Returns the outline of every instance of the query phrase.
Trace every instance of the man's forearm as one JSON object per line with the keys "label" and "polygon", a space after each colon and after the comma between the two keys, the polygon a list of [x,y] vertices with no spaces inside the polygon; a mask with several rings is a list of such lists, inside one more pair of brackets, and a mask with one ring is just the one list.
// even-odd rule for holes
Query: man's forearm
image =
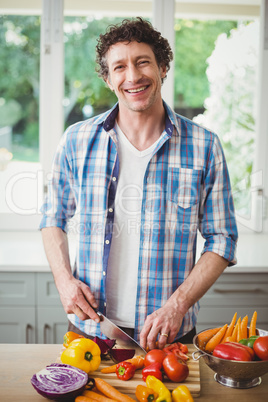
{"label": "man's forearm", "polygon": [[70,262],[68,242],[67,235],[59,227],[54,227],[42,228],[42,237],[45,250],[48,261],[53,274],[56,285],[60,277],[62,282],[65,278],[71,279],[72,273]]}
{"label": "man's forearm", "polygon": [[179,287],[173,294],[167,303],[176,303],[179,310],[184,317],[189,308],[203,296],[219,277],[223,273],[224,269],[228,266],[228,261],[222,257],[215,253],[211,252],[205,252],[198,261],[193,269],[187,278]]}

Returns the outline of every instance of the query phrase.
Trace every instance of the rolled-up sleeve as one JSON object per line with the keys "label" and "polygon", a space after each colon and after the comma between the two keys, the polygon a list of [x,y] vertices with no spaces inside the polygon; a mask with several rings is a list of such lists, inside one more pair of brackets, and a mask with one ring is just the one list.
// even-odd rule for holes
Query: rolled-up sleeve
{"label": "rolled-up sleeve", "polygon": [[76,202],[74,193],[72,189],[73,177],[66,150],[66,134],[64,134],[58,146],[54,159],[52,167],[52,178],[48,185],[48,193],[41,209],[43,216],[40,225],[40,229],[47,227],[58,227],[65,231],[69,219],[75,214],[76,208]]}
{"label": "rolled-up sleeve", "polygon": [[203,188],[200,212],[200,231],[205,240],[204,247],[202,253],[209,251],[216,253],[229,261],[229,265],[233,265],[237,263],[236,256],[236,248],[238,236],[235,215],[234,205],[232,196],[230,180],[227,166],[222,148],[219,139],[215,135],[209,158],[209,163],[206,172]]}

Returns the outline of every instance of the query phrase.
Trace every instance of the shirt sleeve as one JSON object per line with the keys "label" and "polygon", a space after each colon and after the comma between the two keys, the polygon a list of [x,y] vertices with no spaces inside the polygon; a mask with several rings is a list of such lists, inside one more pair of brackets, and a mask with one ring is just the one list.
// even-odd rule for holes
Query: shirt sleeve
{"label": "shirt sleeve", "polygon": [[205,240],[204,247],[202,253],[209,251],[214,252],[223,257],[229,261],[229,266],[233,265],[237,263],[236,256],[236,246],[238,237],[234,206],[229,175],[225,157],[219,139],[215,135],[209,158],[203,188],[200,212],[201,216],[199,229]]}
{"label": "shirt sleeve", "polygon": [[73,177],[71,167],[68,158],[66,148],[66,140],[67,136],[65,132],[58,146],[54,159],[52,167],[52,178],[48,185],[48,194],[42,207],[41,212],[43,215],[40,225],[40,229],[47,227],[58,227],[65,231],[66,231],[66,227],[69,220],[75,214],[76,206],[76,202],[74,193],[72,190]]}

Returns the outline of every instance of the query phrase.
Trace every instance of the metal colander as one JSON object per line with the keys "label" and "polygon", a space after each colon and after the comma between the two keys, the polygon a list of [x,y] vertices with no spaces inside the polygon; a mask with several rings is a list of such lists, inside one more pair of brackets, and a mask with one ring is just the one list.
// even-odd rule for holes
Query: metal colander
{"label": "metal colander", "polygon": [[[195,361],[202,357],[207,365],[216,373],[214,376],[215,380],[223,385],[235,388],[250,388],[259,385],[261,382],[261,376],[265,375],[268,371],[268,361],[256,361],[246,362],[222,359],[214,356],[201,349],[198,344],[198,335],[205,331],[201,331],[193,338],[193,343],[197,351],[193,352],[192,356]],[[258,335],[263,336],[268,335],[268,331],[257,329],[256,331]]]}

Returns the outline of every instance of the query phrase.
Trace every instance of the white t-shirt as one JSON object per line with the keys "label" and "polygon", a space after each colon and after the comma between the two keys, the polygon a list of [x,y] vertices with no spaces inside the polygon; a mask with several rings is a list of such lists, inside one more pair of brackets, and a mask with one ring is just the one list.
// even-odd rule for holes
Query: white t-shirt
{"label": "white t-shirt", "polygon": [[107,317],[120,326],[134,328],[135,320],[135,311],[139,254],[140,238],[141,211],[144,175],[153,151],[161,137],[152,145],[144,151],[140,151],[132,145],[116,123],[115,128],[118,134],[119,174],[115,199],[113,235],[111,243],[111,247],[109,256],[106,282],[107,302]]}

